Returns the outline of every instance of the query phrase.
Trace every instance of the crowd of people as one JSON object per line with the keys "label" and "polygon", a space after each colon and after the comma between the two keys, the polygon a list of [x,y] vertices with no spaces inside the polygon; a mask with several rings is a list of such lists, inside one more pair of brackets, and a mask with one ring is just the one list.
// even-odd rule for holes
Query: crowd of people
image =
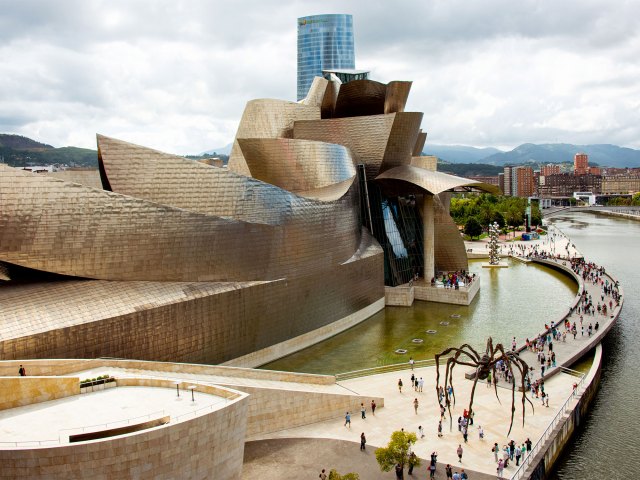
{"label": "crowd of people", "polygon": [[431,281],[431,285],[434,286],[439,282],[446,288],[459,289],[461,284],[464,286],[470,285],[476,278],[476,274],[468,272],[465,270],[460,271],[442,273],[442,275],[440,278],[432,277]]}

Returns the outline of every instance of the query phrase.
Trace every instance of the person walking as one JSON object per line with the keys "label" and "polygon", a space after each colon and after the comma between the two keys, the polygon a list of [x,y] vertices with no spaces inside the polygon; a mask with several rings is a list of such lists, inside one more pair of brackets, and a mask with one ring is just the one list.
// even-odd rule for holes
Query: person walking
{"label": "person walking", "polygon": [[418,411],[419,402],[417,398],[415,398],[413,402],[414,409],[416,416]]}
{"label": "person walking", "polygon": [[418,428],[418,433],[420,437],[420,438],[424,438],[425,436],[424,431],[421,425]]}
{"label": "person walking", "polygon": [[366,438],[364,432],[362,432],[360,438],[360,449],[361,451],[365,450]]}
{"label": "person walking", "polygon": [[498,458],[499,448],[498,443],[494,443],[494,445],[492,449],[492,451],[494,454],[495,463],[496,462],[498,462]]}
{"label": "person walking", "polygon": [[520,448],[516,446],[515,450],[515,454],[516,466],[519,466],[522,452]]}
{"label": "person walking", "polygon": [[419,392],[423,392],[424,381],[422,377],[420,377],[419,382],[418,390]]}
{"label": "person walking", "polygon": [[363,403],[361,403],[361,410],[360,408],[361,414],[361,418],[364,419],[366,418],[366,410]]}
{"label": "person walking", "polygon": [[501,458],[498,462],[497,471],[497,478],[498,480],[502,480],[503,478],[504,464]]}
{"label": "person walking", "polygon": [[373,401],[372,399],[371,403],[371,407],[372,415],[375,416],[375,411],[377,406],[374,399]]}
{"label": "person walking", "polygon": [[22,376],[26,376],[26,371],[22,364],[21,364],[19,368],[19,375]]}
{"label": "person walking", "polygon": [[456,451],[459,459],[459,463],[463,462],[462,461],[463,451],[462,445],[460,443]]}
{"label": "person walking", "polygon": [[438,425],[438,437],[442,437],[443,435],[442,431],[443,429],[442,424],[442,420],[439,420]]}
{"label": "person walking", "polygon": [[399,392],[402,393],[402,391],[403,383],[401,379],[400,380],[399,378],[398,383]]}
{"label": "person walking", "polygon": [[325,472],[325,469],[322,469],[321,473],[319,475],[320,480],[327,480],[327,476]]}
{"label": "person walking", "polygon": [[345,422],[344,426],[347,427],[347,425],[350,430],[351,426],[351,416],[349,412],[347,411],[345,415]]}
{"label": "person walking", "polygon": [[414,369],[415,362],[412,357],[410,357],[409,362],[412,372]]}

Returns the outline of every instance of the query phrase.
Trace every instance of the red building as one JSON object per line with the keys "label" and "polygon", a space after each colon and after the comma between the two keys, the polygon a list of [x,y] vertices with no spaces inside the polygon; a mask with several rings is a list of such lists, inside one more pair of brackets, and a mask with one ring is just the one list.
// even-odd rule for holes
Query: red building
{"label": "red building", "polygon": [[588,157],[587,153],[577,153],[574,157],[574,175],[582,175],[589,174]]}
{"label": "red building", "polygon": [[560,165],[556,164],[549,164],[541,167],[540,175],[545,176],[557,174],[561,173]]}

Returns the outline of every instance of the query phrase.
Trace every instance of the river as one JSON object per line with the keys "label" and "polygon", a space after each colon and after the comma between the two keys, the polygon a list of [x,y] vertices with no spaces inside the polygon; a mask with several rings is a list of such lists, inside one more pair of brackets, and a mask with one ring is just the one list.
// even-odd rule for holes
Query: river
{"label": "river", "polygon": [[603,344],[603,367],[601,385],[592,405],[590,414],[582,425],[559,461],[554,478],[571,479],[636,478],[640,473],[640,457],[635,450],[640,438],[640,423],[636,418],[635,403],[640,392],[640,351],[636,348],[640,332],[639,318],[640,306],[636,289],[640,283],[640,263],[638,255],[638,239],[640,235],[640,222],[620,219],[592,213],[573,213],[554,217],[551,221],[567,235],[586,258],[604,266],[620,281],[625,293],[624,306],[616,326],[609,333]]}

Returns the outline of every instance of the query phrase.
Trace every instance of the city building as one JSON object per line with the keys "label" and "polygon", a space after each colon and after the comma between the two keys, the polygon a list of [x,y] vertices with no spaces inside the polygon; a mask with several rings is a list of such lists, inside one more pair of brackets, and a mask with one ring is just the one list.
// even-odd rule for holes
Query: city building
{"label": "city building", "polygon": [[532,167],[520,166],[505,166],[503,172],[501,188],[505,196],[511,196],[528,197],[533,195],[535,191],[534,174]]}
{"label": "city building", "polygon": [[611,194],[632,194],[640,192],[640,174],[629,174],[625,175],[606,175],[602,177],[602,182],[601,193],[606,195]]}
{"label": "city building", "polygon": [[602,183],[602,177],[597,175],[592,175],[588,173],[581,175],[575,175],[568,173],[562,173],[545,176],[541,176],[538,190],[540,197],[571,197],[574,192],[591,192],[595,194],[601,193]]}
{"label": "city building", "polygon": [[315,77],[323,76],[323,70],[355,70],[355,59],[353,25],[352,15],[344,14],[325,14],[298,18],[297,63],[297,100],[305,99]]}
{"label": "city building", "polygon": [[317,77],[303,102],[265,99],[249,101],[242,116],[226,169],[215,167],[104,136],[97,135],[100,188],[0,165],[2,212],[0,219],[0,355],[4,358],[135,358],[143,360],[258,366],[308,346],[352,326],[384,308],[386,289],[407,283],[417,276],[429,281],[438,272],[468,270],[466,251],[457,227],[448,213],[450,191],[476,189],[497,193],[496,186],[435,171],[434,157],[420,157],[427,134],[420,129],[423,113],[404,111],[412,82],[396,81],[385,84],[365,79],[344,84]]}
{"label": "city building", "polygon": [[586,153],[576,153],[574,157],[574,175],[584,175],[589,173],[588,156]]}
{"label": "city building", "polygon": [[540,174],[542,176],[557,174],[561,173],[561,170],[560,165],[556,164],[548,164],[541,167]]}

